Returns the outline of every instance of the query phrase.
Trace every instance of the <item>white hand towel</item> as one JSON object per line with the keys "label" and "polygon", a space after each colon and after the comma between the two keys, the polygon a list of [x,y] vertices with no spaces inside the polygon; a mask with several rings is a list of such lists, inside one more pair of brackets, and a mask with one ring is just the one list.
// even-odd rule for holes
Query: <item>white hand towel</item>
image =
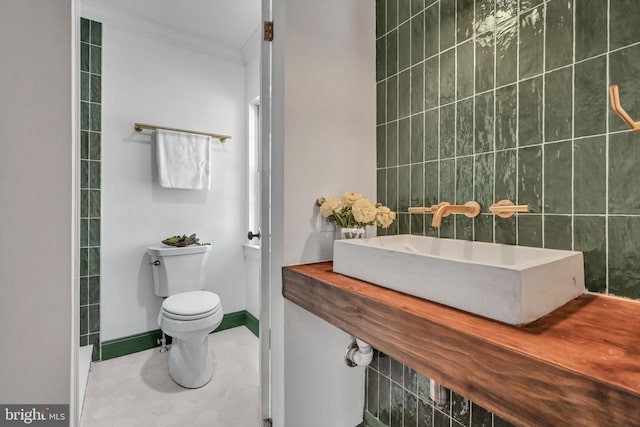
{"label": "white hand towel", "polygon": [[156,137],[156,157],[158,168],[159,182],[162,187],[169,188],[192,189],[210,189],[211,149],[210,136],[163,130],[158,129],[155,133]]}

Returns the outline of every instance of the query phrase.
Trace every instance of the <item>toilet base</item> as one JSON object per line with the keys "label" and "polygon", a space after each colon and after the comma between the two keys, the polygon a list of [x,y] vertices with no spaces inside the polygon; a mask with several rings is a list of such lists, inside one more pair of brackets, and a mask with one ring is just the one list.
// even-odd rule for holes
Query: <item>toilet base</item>
{"label": "toilet base", "polygon": [[208,344],[208,335],[205,335],[201,341],[191,342],[173,337],[173,343],[168,353],[168,367],[171,378],[179,385],[186,388],[199,388],[204,386],[211,380],[213,373],[213,365],[209,351]]}

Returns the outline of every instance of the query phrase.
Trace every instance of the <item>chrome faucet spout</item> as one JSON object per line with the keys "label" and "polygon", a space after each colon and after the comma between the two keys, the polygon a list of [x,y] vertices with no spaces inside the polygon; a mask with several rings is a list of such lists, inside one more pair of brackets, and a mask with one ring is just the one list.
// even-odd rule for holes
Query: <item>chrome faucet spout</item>
{"label": "chrome faucet spout", "polygon": [[432,226],[438,228],[441,226],[442,218],[446,217],[453,213],[461,213],[468,217],[472,218],[477,216],[480,212],[481,208],[478,202],[474,201],[470,201],[462,205],[452,205],[446,202],[440,203],[433,217]]}

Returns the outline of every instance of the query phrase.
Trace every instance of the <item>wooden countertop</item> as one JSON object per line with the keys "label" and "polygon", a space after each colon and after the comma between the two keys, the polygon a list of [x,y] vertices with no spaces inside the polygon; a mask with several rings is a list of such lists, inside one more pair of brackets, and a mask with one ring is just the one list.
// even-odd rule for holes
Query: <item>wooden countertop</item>
{"label": "wooden countertop", "polygon": [[332,272],[332,262],[312,264],[283,267],[283,294],[286,298],[350,334],[362,339],[383,352],[517,425],[528,426],[640,426],[640,302],[607,296],[582,295],[539,320],[523,327],[511,326]]}

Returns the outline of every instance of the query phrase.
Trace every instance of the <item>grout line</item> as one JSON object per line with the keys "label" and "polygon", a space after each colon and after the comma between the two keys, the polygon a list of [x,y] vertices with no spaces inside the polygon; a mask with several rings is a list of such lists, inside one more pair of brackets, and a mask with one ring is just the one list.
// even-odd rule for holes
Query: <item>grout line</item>
{"label": "grout line", "polygon": [[[610,195],[609,183],[610,155],[609,157],[610,145],[610,117],[607,113],[605,124],[605,210],[606,217],[605,220],[605,294],[610,294],[610,283],[609,279],[610,273],[610,267],[609,263],[610,259],[609,252],[609,218],[611,217],[609,211],[609,193]],[[607,0],[607,45],[606,68],[606,77],[605,86],[608,86],[611,77],[610,74],[610,54],[611,42],[610,38],[611,24],[611,0]],[[607,106],[610,104],[607,96]],[[606,109],[608,114],[609,108]]]}
{"label": "grout line", "polygon": [[[571,103],[571,112],[572,116],[571,121],[571,203],[571,249],[575,251],[575,66],[572,65],[571,74],[572,72]],[[572,31],[572,61],[575,62],[576,52],[576,7],[575,0],[570,3],[572,10],[572,20],[573,24]]]}
{"label": "grout line", "polygon": [[[541,107],[542,111],[541,134],[543,145],[546,141],[546,91],[546,48],[547,26],[547,2],[544,1],[541,9],[542,13],[543,39],[542,42],[542,67],[544,75],[541,79],[542,80]],[[546,197],[545,151],[544,146],[540,148],[541,152],[541,194],[541,212],[543,213],[542,220],[542,225],[543,247],[545,242],[545,217],[544,215],[546,211],[545,207]],[[516,232],[517,238],[519,237],[518,226],[517,228],[519,215],[516,215]]]}

